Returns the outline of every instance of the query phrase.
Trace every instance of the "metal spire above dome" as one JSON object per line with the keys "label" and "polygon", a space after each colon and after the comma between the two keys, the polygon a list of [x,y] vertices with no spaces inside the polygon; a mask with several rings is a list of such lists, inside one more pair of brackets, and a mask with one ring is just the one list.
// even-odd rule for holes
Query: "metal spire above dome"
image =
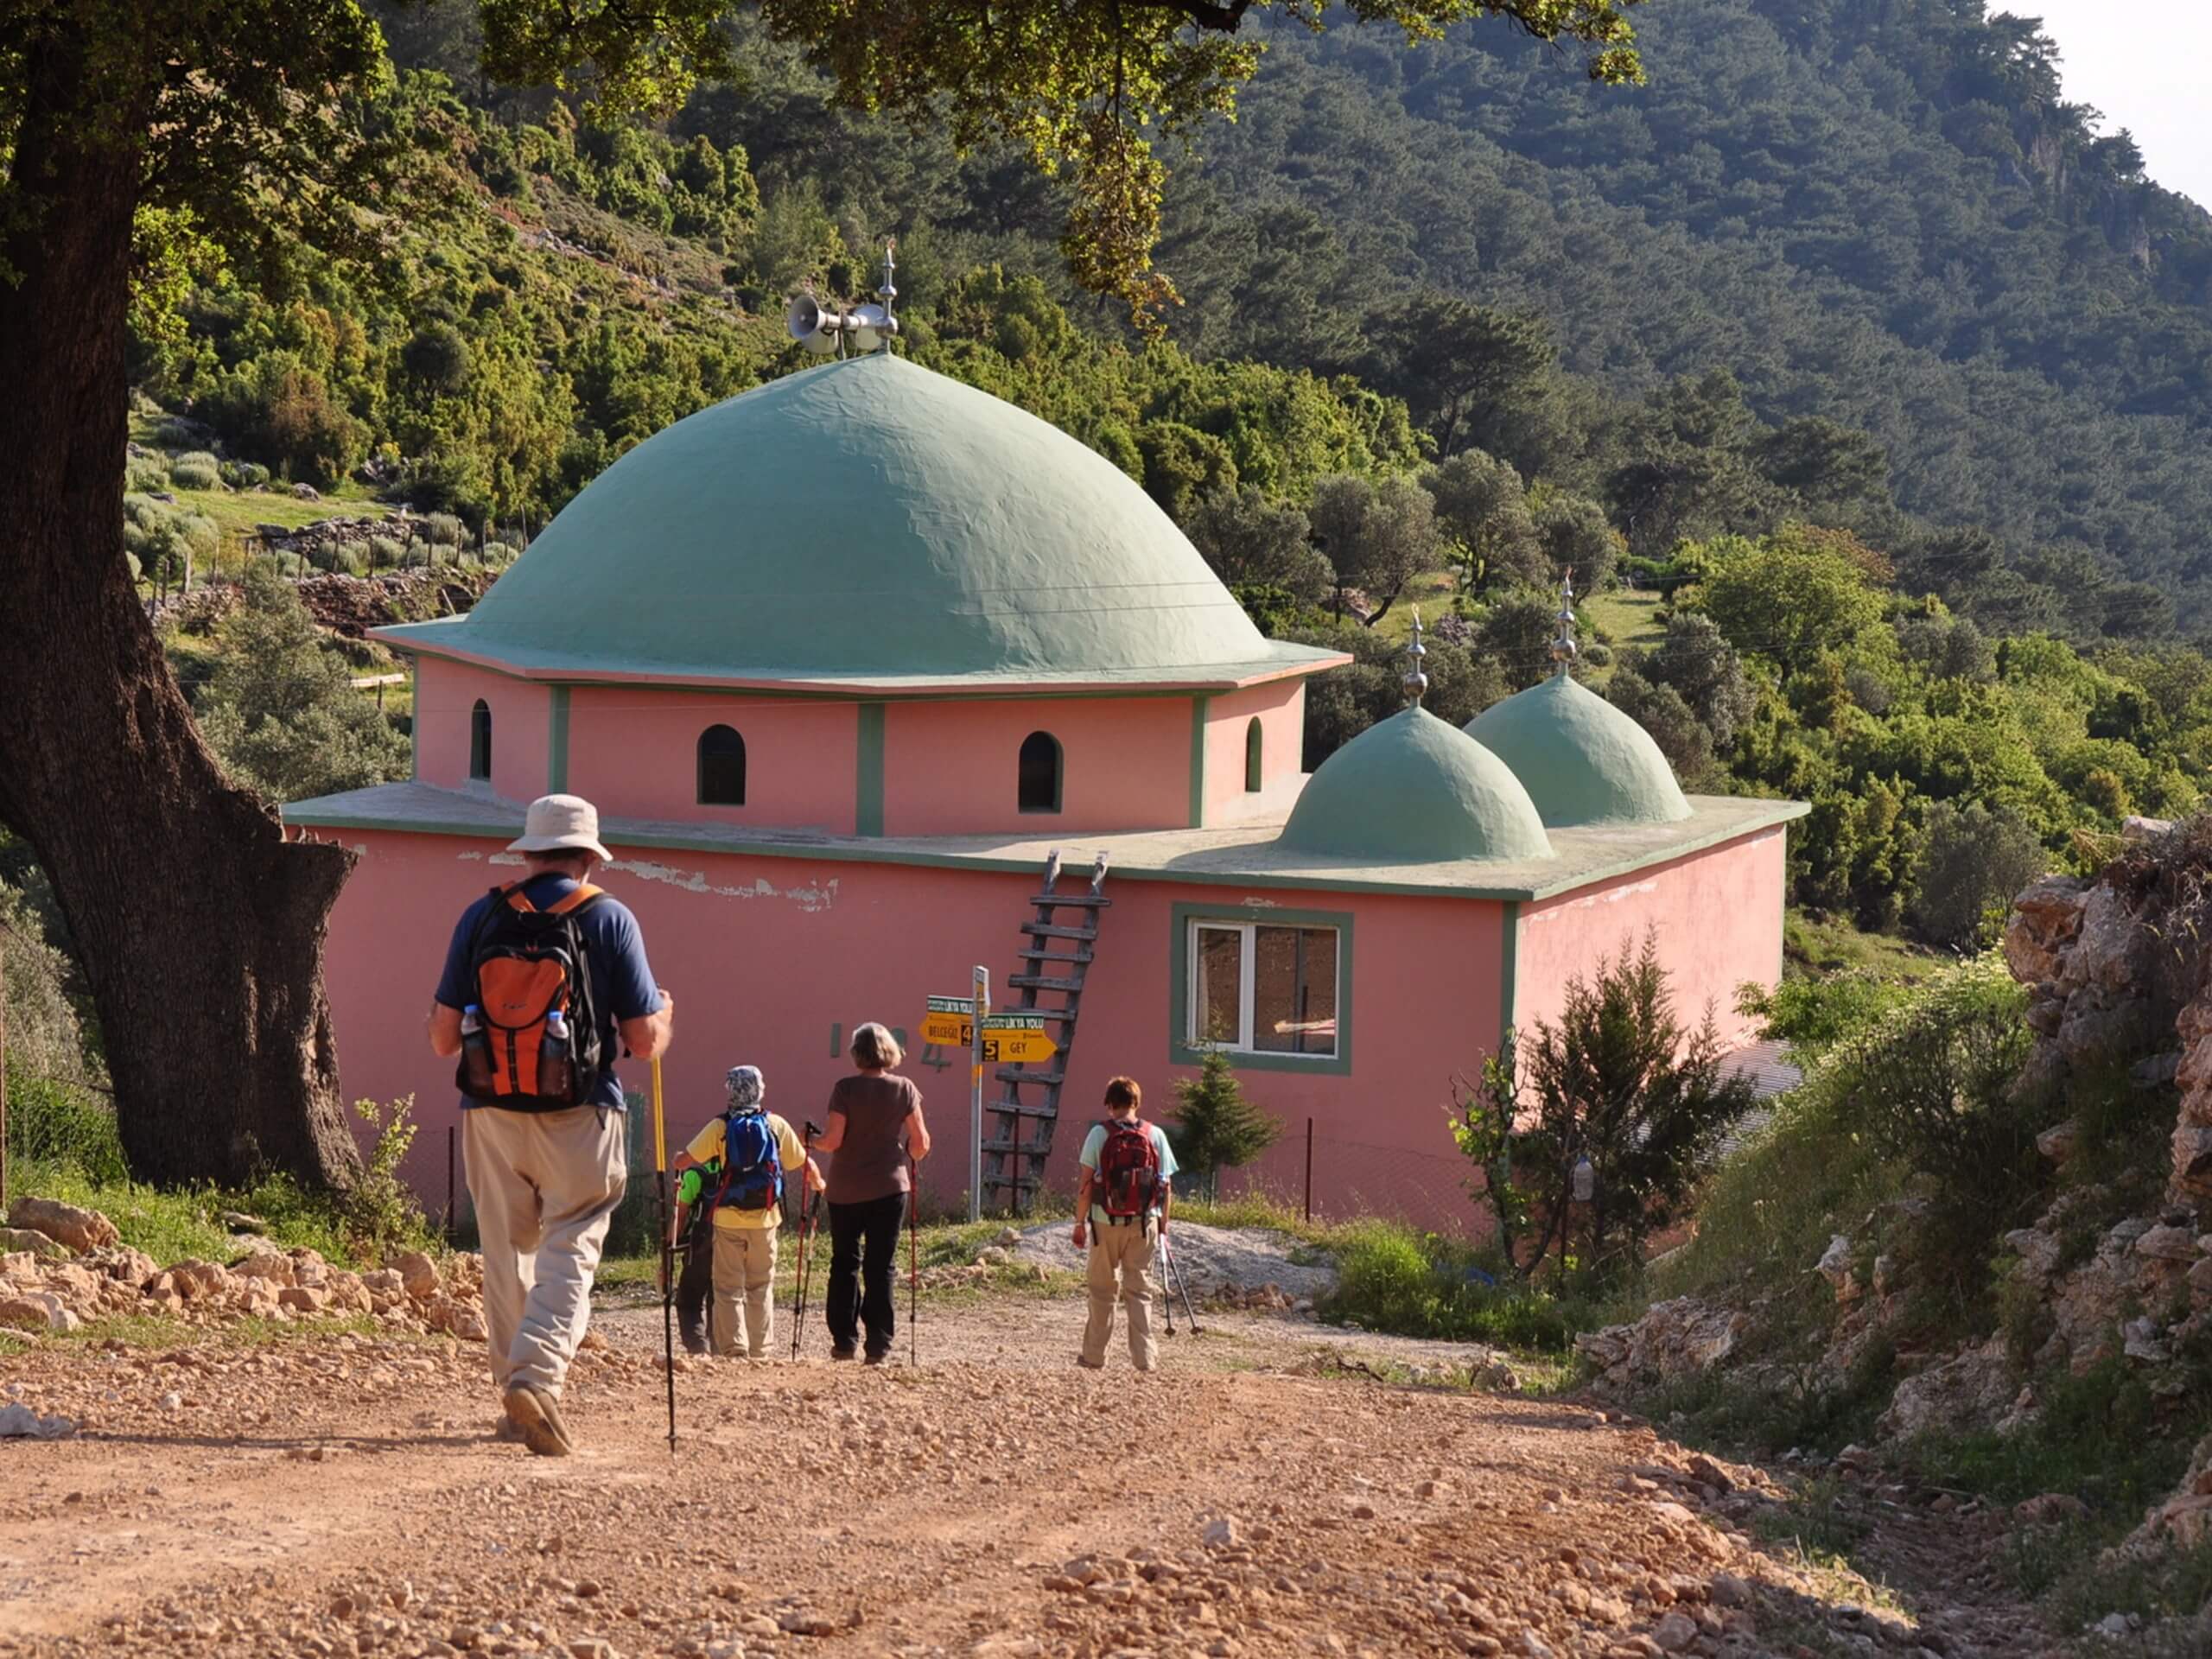
{"label": "metal spire above dome", "polygon": [[1422,642],[1422,626],[1419,610],[1416,606],[1412,611],[1412,629],[1405,654],[1406,663],[1402,678],[1411,705],[1420,706],[1429,683],[1422,667],[1427,651]]}
{"label": "metal spire above dome", "polygon": [[1560,608],[1554,617],[1560,627],[1550,645],[1550,654],[1560,676],[1567,677],[1579,653],[1575,633],[1574,597],[1571,567],[1563,574],[1560,588]]}

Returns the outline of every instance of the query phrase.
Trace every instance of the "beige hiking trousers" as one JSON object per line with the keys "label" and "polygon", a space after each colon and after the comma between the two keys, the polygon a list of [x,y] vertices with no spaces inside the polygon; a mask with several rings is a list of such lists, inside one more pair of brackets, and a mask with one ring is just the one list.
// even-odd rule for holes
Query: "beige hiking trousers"
{"label": "beige hiking trousers", "polygon": [[499,1391],[528,1382],[556,1397],[589,1319],[589,1294],[609,1223],[627,1183],[625,1117],[621,1111],[586,1106],[540,1114],[474,1106],[461,1114],[467,1183],[477,1220],[484,1264],[484,1304],[492,1370]]}
{"label": "beige hiking trousers", "polygon": [[1087,1268],[1089,1312],[1082,1348],[1083,1363],[1094,1368],[1103,1366],[1112,1332],[1116,1291],[1126,1309],[1128,1342],[1132,1360],[1139,1371],[1150,1371],[1155,1368],[1158,1350],[1151,1328],[1152,1284],[1148,1274],[1157,1245],[1156,1221],[1091,1225]]}
{"label": "beige hiking trousers", "polygon": [[754,1359],[765,1358],[773,1333],[772,1281],[779,1240],[774,1227],[722,1227],[714,1228],[712,1336],[714,1352],[725,1357],[743,1351]]}

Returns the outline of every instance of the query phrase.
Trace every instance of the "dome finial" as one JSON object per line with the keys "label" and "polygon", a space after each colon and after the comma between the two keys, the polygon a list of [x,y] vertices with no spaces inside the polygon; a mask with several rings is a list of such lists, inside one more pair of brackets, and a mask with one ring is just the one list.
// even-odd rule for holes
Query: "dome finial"
{"label": "dome finial", "polygon": [[1555,616],[1560,629],[1550,645],[1550,655],[1558,666],[1559,675],[1567,676],[1578,654],[1575,630],[1574,599],[1571,567],[1563,575],[1560,588],[1560,607]]}
{"label": "dome finial", "polygon": [[1412,612],[1412,628],[1406,652],[1406,664],[1402,678],[1411,705],[1419,707],[1429,683],[1422,666],[1427,652],[1422,641],[1422,627],[1417,606]]}
{"label": "dome finial", "polygon": [[877,293],[883,304],[886,325],[882,331],[887,349],[890,340],[899,334],[895,318],[895,306],[899,291],[895,285],[895,258],[896,236],[887,238],[884,257],[884,276]]}

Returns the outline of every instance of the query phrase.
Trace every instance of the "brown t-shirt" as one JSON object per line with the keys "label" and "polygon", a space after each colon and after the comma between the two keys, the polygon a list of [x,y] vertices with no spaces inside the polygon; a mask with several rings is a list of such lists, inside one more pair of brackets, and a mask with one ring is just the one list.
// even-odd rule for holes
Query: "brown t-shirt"
{"label": "brown t-shirt", "polygon": [[907,1116],[923,1104],[920,1091],[909,1078],[888,1074],[878,1077],[849,1076],[835,1084],[827,1109],[846,1117],[845,1133],[827,1174],[825,1197],[833,1204],[864,1203],[909,1190],[905,1141],[901,1133]]}

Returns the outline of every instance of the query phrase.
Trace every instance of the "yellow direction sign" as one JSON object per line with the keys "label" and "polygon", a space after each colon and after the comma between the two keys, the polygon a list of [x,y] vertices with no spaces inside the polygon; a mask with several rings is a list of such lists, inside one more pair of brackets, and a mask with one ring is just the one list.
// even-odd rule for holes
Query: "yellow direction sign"
{"label": "yellow direction sign", "polygon": [[982,1031],[983,1058],[987,1063],[1034,1063],[1048,1060],[1058,1052],[1058,1045],[1047,1033],[1044,1016],[993,1013],[985,1017]]}
{"label": "yellow direction sign", "polygon": [[974,1005],[973,999],[931,996],[926,998],[926,1011],[921,1027],[924,1042],[965,1050],[972,1046],[974,1033]]}
{"label": "yellow direction sign", "polygon": [[[982,1021],[982,1060],[987,1064],[1039,1063],[1052,1058],[1059,1050],[1048,1033],[1046,1018],[1033,1014],[990,1013]],[[969,1049],[975,1045],[976,1027],[972,999],[929,996],[921,1029],[925,1041],[957,1049]]]}

